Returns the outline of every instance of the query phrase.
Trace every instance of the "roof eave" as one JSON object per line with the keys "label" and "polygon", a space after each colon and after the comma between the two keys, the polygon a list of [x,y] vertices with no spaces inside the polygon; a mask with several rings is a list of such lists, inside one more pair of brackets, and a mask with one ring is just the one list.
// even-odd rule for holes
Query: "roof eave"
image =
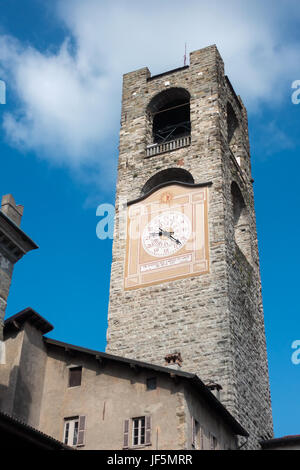
{"label": "roof eave", "polygon": [[229,412],[225,407],[205,385],[197,375],[191,373],[152,364],[136,360],[108,354],[98,351],[88,349],[62,342],[49,338],[44,337],[44,341],[48,344],[54,345],[66,349],[72,350],[96,356],[94,357],[120,362],[138,367],[154,370],[158,372],[164,373],[190,381],[194,385],[205,395],[211,405],[221,413],[224,419],[234,432],[235,434],[248,437],[248,433]]}

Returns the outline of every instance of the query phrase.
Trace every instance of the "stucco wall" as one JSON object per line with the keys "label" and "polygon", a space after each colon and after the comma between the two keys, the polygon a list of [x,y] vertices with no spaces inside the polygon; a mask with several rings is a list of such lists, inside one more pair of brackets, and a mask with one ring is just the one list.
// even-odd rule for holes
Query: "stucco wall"
{"label": "stucco wall", "polygon": [[[89,359],[79,356],[75,358],[70,356],[66,363],[66,355],[56,348],[51,348],[47,363],[41,415],[40,427],[43,431],[59,440],[63,439],[64,418],[82,415],[86,416],[86,442],[85,449],[123,449],[123,420],[146,415],[151,415],[152,421],[152,444],[149,449],[174,449],[179,448],[177,432],[178,422],[176,411],[180,403],[180,389],[171,380],[167,380],[161,376],[158,379],[158,389],[146,392],[145,380],[147,376],[152,378],[153,372],[148,374],[131,372],[128,366],[124,368],[112,363],[108,365],[99,365],[95,359]],[[81,386],[68,388],[69,365],[83,365],[82,380]]]}
{"label": "stucco wall", "polygon": [[[63,440],[64,420],[68,418],[82,415],[86,416],[86,433],[85,437],[86,445],[81,449],[123,449],[123,438],[124,420],[147,415],[151,415],[151,445],[143,448],[150,449],[190,449],[191,441],[189,425],[190,417],[187,410],[191,408],[187,403],[192,394],[186,395],[183,382],[178,382],[164,374],[139,369],[135,371],[127,365],[121,365],[111,361],[101,364],[94,358],[81,354],[74,356],[54,346],[49,346],[42,405],[41,410],[40,429],[59,440]],[[192,408],[197,410],[197,416],[203,416],[208,423],[205,427],[215,429],[213,421],[218,419],[218,428],[216,432],[221,441],[234,441],[234,436],[228,437],[228,430],[220,424],[221,420],[215,416],[212,411],[205,411],[206,404],[203,400],[196,405],[197,399],[194,395]],[[83,365],[81,386],[68,388],[69,366]],[[146,391],[146,378],[157,376],[157,389]],[[131,424],[128,435],[131,441]],[[221,436],[222,432],[226,432],[226,439]]]}
{"label": "stucco wall", "polygon": [[0,366],[0,404],[1,410],[11,415],[19,418],[26,423],[34,427],[39,427],[40,408],[43,391],[44,378],[46,358],[46,352],[41,333],[27,322],[20,331],[10,332],[9,336],[5,338],[6,358],[6,363]]}
{"label": "stucco wall", "polygon": [[5,347],[5,363],[0,365],[0,410],[11,415],[13,414],[13,409],[16,386],[22,348],[24,336],[24,331],[19,331],[17,330],[10,333],[10,335],[6,338],[4,343]]}
{"label": "stucco wall", "polygon": [[[190,387],[185,387],[185,399],[187,432],[188,436],[192,436],[192,418],[198,421],[201,430],[196,437],[196,449],[211,450],[210,437],[211,433],[217,440],[217,450],[235,450],[237,447],[237,438],[232,433],[229,427],[212,408],[208,407],[203,398],[195,390]],[[191,448],[191,437],[189,443],[189,448]],[[200,432],[204,433],[201,440]]]}
{"label": "stucco wall", "polygon": [[46,350],[41,333],[27,322],[24,326],[24,335],[16,387],[14,402],[14,414],[22,419],[33,427],[39,427],[40,409],[43,393],[45,366],[47,358]]}

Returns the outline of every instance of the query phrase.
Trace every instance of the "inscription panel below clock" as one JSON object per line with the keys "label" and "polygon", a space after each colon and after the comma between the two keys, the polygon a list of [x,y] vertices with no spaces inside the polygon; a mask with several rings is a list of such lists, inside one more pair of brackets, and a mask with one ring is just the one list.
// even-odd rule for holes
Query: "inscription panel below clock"
{"label": "inscription panel below clock", "polygon": [[180,184],[173,184],[167,187],[163,187],[144,199],[128,206],[127,211],[127,233],[124,286],[125,290],[134,289],[186,277],[207,273],[209,269],[207,198],[209,193],[207,187],[187,186]]}

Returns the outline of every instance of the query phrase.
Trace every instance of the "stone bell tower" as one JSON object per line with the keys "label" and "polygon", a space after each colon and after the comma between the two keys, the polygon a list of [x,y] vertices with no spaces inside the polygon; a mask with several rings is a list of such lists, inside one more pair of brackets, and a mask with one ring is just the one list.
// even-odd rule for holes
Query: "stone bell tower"
{"label": "stone bell tower", "polygon": [[[152,76],[147,67],[124,75],[123,88],[116,209],[107,339],[107,352],[165,366],[165,357],[179,352],[182,359],[182,370],[195,373],[206,383],[213,382],[222,385],[221,400],[250,434],[248,448],[257,448],[259,439],[272,437],[272,420],[259,264],[246,109],[224,73],[224,64],[215,45],[190,53],[190,65]],[[127,202],[124,227],[124,213],[121,202]]]}

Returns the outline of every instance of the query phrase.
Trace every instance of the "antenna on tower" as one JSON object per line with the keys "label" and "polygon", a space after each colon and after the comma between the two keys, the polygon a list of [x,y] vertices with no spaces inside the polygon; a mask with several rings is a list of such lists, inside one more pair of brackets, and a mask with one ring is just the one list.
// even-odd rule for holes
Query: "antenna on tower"
{"label": "antenna on tower", "polygon": [[184,60],[184,66],[186,66],[186,44],[185,42],[185,47]]}

